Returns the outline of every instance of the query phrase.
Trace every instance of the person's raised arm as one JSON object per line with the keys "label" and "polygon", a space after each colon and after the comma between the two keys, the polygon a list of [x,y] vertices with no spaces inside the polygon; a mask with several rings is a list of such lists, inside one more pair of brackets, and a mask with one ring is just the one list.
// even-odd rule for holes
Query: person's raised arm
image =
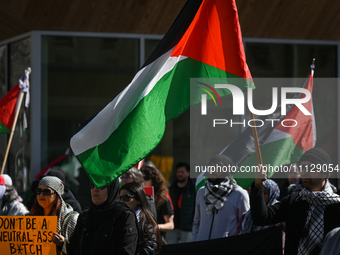
{"label": "person's raised arm", "polygon": [[264,182],[267,178],[267,166],[262,166],[264,165],[259,164],[255,172],[254,173],[255,184],[255,188],[258,188],[263,185],[263,180]]}

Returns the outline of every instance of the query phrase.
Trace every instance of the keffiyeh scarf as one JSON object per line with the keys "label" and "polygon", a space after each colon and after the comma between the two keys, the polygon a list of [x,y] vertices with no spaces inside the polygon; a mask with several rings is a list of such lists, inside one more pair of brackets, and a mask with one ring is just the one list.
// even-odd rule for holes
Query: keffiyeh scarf
{"label": "keffiyeh scarf", "polygon": [[209,216],[210,215],[212,214],[213,210],[217,209],[218,210],[222,208],[229,194],[235,189],[236,185],[237,185],[235,180],[231,178],[226,178],[225,180],[218,185],[214,185],[210,182],[207,180],[205,184],[205,189],[204,198],[206,205],[206,212]]}
{"label": "keffiyeh scarf", "polygon": [[58,225],[57,223],[58,229],[58,233],[62,235],[65,239],[69,241],[74,231],[77,221],[79,215],[78,212],[74,211],[73,212],[73,208],[62,200],[60,212],[58,218]]}
{"label": "keffiyeh scarf", "polygon": [[328,180],[327,180],[322,191],[312,192],[304,188],[300,191],[298,197],[295,199],[299,199],[306,200],[309,204],[309,208],[305,225],[303,231],[302,236],[299,243],[298,250],[298,255],[310,254],[314,248],[318,246],[322,248],[324,237],[324,213],[326,206],[337,203],[340,203],[340,197],[336,194],[334,194],[332,189]]}

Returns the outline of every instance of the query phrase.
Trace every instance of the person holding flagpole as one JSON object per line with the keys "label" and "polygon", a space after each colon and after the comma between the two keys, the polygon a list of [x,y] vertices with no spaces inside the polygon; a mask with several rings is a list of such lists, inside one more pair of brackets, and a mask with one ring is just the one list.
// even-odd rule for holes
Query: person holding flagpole
{"label": "person holding flagpole", "polygon": [[273,205],[267,207],[264,200],[263,193],[263,182],[267,177],[266,169],[261,164],[258,171],[255,172],[255,180],[252,185],[250,195],[251,213],[254,224],[258,226],[262,226],[274,224],[286,221],[285,254],[319,254],[323,246],[324,236],[333,229],[340,226],[340,196],[334,193],[327,178],[329,174],[328,171],[324,172],[312,171],[313,167],[319,166],[325,169],[329,167],[331,163],[330,157],[322,148],[314,147],[303,154],[299,161],[298,167],[301,173],[302,186],[302,190],[298,192],[294,192]]}

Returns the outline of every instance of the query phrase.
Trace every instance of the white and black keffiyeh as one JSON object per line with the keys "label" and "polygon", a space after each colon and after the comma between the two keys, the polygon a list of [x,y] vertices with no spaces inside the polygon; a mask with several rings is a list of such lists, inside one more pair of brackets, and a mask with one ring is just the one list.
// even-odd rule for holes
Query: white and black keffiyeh
{"label": "white and black keffiyeh", "polygon": [[69,241],[74,231],[77,221],[79,214],[78,212],[74,211],[72,207],[68,204],[64,202],[62,198],[61,199],[61,207],[60,212],[58,218],[58,233],[64,237],[68,241]]}
{"label": "white and black keffiyeh", "polygon": [[309,191],[303,187],[299,194],[296,200],[300,199],[305,200],[309,203],[309,208],[307,218],[299,244],[298,249],[298,255],[310,254],[313,249],[318,246],[322,248],[324,237],[324,213],[326,206],[337,203],[340,203],[340,198],[337,194],[333,193],[333,191],[328,180],[327,180],[322,191],[314,192]]}
{"label": "white and black keffiyeh", "polygon": [[212,213],[214,208],[218,210],[222,208],[229,194],[235,189],[236,185],[236,181],[232,178],[226,178],[225,180],[218,185],[213,185],[208,179],[205,184],[205,189],[204,198],[206,205],[206,213],[209,215],[213,214]]}

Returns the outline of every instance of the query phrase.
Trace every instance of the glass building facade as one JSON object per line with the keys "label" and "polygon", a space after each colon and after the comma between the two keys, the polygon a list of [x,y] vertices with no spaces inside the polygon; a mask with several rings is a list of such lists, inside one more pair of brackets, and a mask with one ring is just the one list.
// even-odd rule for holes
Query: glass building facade
{"label": "glass building facade", "polygon": [[[157,35],[131,34],[78,33],[35,31],[26,35],[0,43],[0,97],[4,96],[10,88],[15,85],[28,66],[32,66],[31,85],[31,107],[25,111],[29,126],[24,130],[24,108],[20,114],[9,156],[6,171],[12,176],[19,191],[24,192],[28,185],[41,170],[54,160],[65,153],[68,148],[71,137],[76,133],[128,85],[136,73],[155,48],[162,37]],[[316,68],[315,77],[337,77],[339,66],[339,43],[335,42],[256,39],[244,38],[248,65],[254,77],[308,77],[312,58],[316,58]],[[333,91],[328,91],[316,86],[313,98],[333,103],[335,107],[324,104],[315,111],[317,124],[327,119],[329,125],[319,125],[317,145],[328,148],[333,153],[331,157],[336,160],[339,158],[338,125],[339,113],[337,104],[338,86],[336,85]],[[190,137],[189,110],[168,124],[162,141],[151,154],[174,157],[175,162],[184,161],[189,162],[190,154]],[[0,134],[0,160],[4,157],[9,135]],[[254,101],[260,100],[264,89],[258,86],[254,94]],[[239,129],[232,134],[226,134],[230,143],[243,130]],[[328,115],[323,114],[327,110]]]}

